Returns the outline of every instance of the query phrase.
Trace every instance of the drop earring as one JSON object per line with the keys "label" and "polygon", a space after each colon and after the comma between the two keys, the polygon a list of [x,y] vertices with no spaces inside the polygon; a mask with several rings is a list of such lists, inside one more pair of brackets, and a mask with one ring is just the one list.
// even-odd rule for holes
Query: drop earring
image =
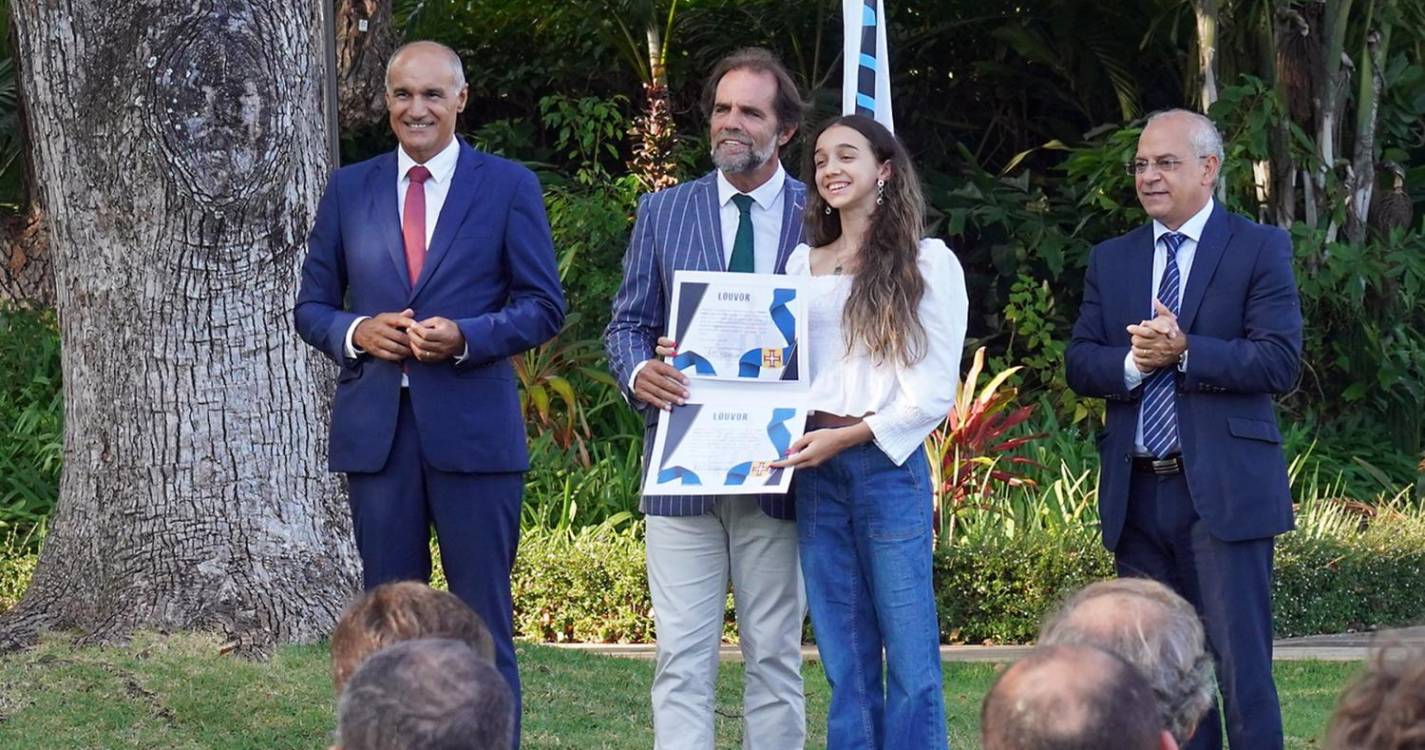
{"label": "drop earring", "polygon": [[884,202],[885,181],[882,179],[877,179],[877,193],[876,204],[881,206]]}
{"label": "drop earring", "polygon": [[828,216],[832,214],[832,208],[830,205],[826,205],[824,211],[824,213]]}

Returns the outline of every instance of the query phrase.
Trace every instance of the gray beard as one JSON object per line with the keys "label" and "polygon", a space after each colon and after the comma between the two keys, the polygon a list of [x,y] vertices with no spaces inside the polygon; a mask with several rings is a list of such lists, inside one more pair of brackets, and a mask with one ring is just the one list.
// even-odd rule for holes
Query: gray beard
{"label": "gray beard", "polygon": [[741,174],[754,171],[767,163],[772,157],[775,151],[774,143],[769,140],[764,151],[759,151],[755,143],[750,149],[740,155],[726,156],[720,156],[715,145],[710,149],[712,160],[717,169],[726,174]]}

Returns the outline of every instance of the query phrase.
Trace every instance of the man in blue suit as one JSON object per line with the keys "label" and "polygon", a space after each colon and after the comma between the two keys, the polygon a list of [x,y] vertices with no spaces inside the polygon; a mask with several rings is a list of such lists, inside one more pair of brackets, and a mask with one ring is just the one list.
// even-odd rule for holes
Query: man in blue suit
{"label": "man in blue suit", "polygon": [[398,150],[335,171],[321,200],[303,268],[295,315],[297,333],[340,365],[331,417],[329,469],[348,474],[353,523],[366,589],[394,580],[430,579],[429,531],[434,524],[449,588],[486,621],[496,645],[496,664],[513,689],[518,720],[520,691],[514,653],[510,574],[517,548],[524,471],[528,468],[525,434],[510,357],[554,337],[563,322],[564,304],[539,182],[530,171],[511,162],[474,151],[454,136],[455,119],[466,103],[467,91],[460,59],[443,45],[419,41],[398,49],[388,65],[386,99]]}
{"label": "man in blue suit", "polygon": [[[1175,109],[1149,118],[1130,165],[1140,202],[1154,222],[1094,248],[1087,267],[1083,302],[1066,357],[1069,386],[1082,395],[1107,398],[1106,429],[1098,436],[1101,461],[1099,499],[1104,544],[1114,553],[1119,575],[1157,578],[1184,596],[1197,608],[1216,659],[1230,746],[1238,750],[1268,750],[1284,746],[1280,710],[1271,670],[1272,638],[1271,582],[1274,536],[1294,528],[1290,492],[1271,395],[1291,389],[1299,367],[1302,320],[1291,264],[1292,250],[1288,234],[1229,213],[1211,198],[1224,158],[1220,136],[1209,118]],[[1204,719],[1188,748],[1221,748],[1221,720],[1215,708]]]}
{"label": "man in blue suit", "polygon": [[[639,508],[646,514],[647,565],[656,623],[657,656],[652,694],[656,750],[712,750],[714,690],[728,579],[732,582],[745,669],[743,748],[750,750],[797,750],[805,744],[805,718],[799,642],[806,605],[797,554],[792,498],[784,495],[748,496],[643,497]],[[780,152],[800,126],[805,106],[785,68],[766,50],[748,48],[719,61],[705,87],[702,106],[710,119],[711,152],[716,171],[697,180],[647,196],[639,204],[636,223],[624,263],[624,276],[604,338],[611,372],[646,419],[645,464],[659,409],[678,408],[689,394],[686,378],[655,355],[667,328],[674,272],[680,270],[780,273],[802,233],[805,187],[782,169]]]}

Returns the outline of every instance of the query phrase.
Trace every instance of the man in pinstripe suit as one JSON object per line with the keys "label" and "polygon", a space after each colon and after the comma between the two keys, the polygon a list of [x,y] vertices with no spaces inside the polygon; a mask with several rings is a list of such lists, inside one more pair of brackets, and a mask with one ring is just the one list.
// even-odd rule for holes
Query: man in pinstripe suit
{"label": "man in pinstripe suit", "polygon": [[[731,577],[746,673],[743,722],[744,750],[797,750],[805,744],[805,716],[800,664],[800,641],[805,605],[797,554],[792,498],[784,495],[761,496],[643,497],[639,507],[647,516],[647,566],[655,613],[658,651],[652,693],[656,750],[712,750],[714,690],[728,581]],[[787,257],[801,240],[805,187],[782,169],[779,150],[797,133],[805,106],[785,68],[766,50],[748,49],[731,54],[716,66],[704,90],[703,107],[710,120],[711,154],[717,170],[697,180],[646,196],[639,204],[635,228],[624,262],[624,276],[604,338],[611,370],[631,403],[646,419],[645,463],[659,409],[678,408],[689,394],[686,377],[657,357],[655,347],[666,330],[675,270],[783,272]]]}

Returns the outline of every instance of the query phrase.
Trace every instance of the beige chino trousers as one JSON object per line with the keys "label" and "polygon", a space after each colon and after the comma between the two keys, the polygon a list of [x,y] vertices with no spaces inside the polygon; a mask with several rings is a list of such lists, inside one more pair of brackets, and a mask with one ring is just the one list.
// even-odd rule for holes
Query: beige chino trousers
{"label": "beige chino trousers", "polygon": [[768,517],[751,497],[723,497],[711,512],[698,516],[646,516],[647,568],[655,616],[657,653],[652,691],[655,750],[713,750],[715,690],[728,581],[730,575],[745,671],[742,747],[746,750],[801,750],[805,743],[805,714],[800,652],[802,627],[806,611],[805,594],[798,560],[795,522]]}

